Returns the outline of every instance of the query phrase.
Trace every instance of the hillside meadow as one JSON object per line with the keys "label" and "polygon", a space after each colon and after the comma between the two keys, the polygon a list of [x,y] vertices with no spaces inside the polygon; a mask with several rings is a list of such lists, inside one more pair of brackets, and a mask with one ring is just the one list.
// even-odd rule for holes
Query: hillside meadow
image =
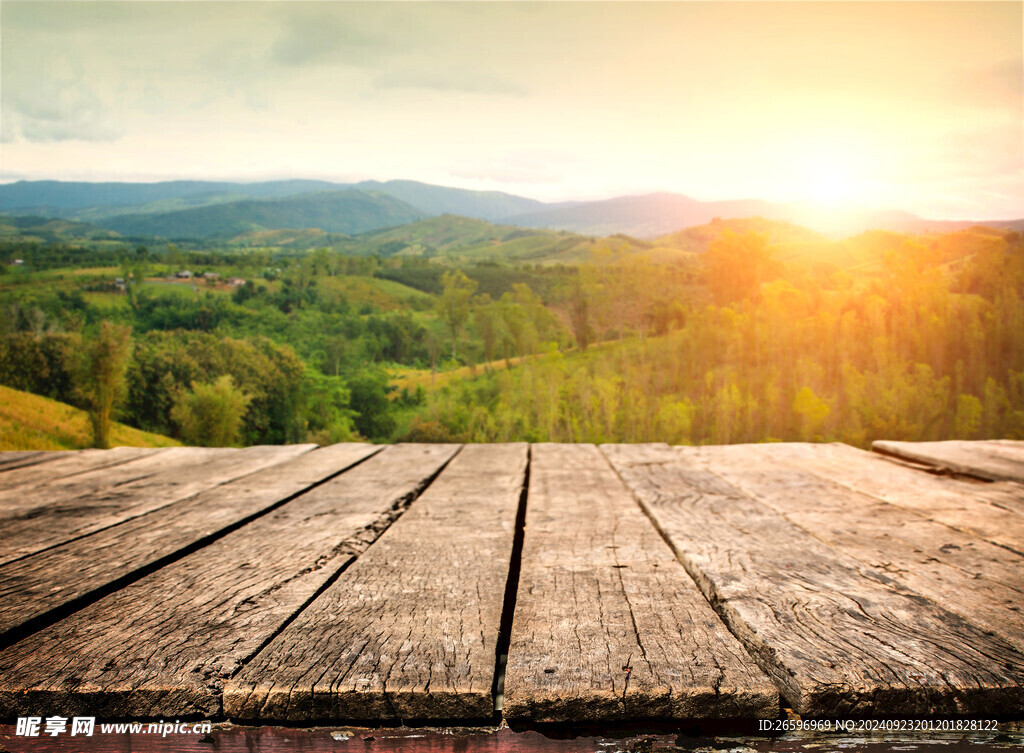
{"label": "hillside meadow", "polygon": [[[72,450],[90,448],[94,442],[88,415],[83,411],[50,399],[0,386],[0,448],[23,450]],[[116,423],[112,431],[111,446],[158,447],[176,446],[181,444],[173,439]]]}

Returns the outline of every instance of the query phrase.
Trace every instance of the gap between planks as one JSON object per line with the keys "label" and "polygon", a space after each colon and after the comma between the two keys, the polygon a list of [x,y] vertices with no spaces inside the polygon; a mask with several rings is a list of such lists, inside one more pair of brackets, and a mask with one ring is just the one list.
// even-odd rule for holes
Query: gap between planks
{"label": "gap between planks", "polygon": [[359,559],[228,683],[224,695],[225,715],[235,719],[304,721],[355,720],[398,722],[409,720],[487,720],[493,716],[497,649],[521,492],[527,463],[527,444],[467,445],[410,509]]}
{"label": "gap between planks", "polygon": [[523,556],[505,680],[505,715],[517,722],[594,722],[775,716],[778,712],[778,692],[721,622],[601,453],[592,445],[533,444]]}
{"label": "gap between planks", "polygon": [[366,444],[339,444],[308,452],[288,462],[278,464],[181,501],[83,537],[0,566],[0,645],[5,645],[70,613],[219,538],[373,455],[382,448]]}

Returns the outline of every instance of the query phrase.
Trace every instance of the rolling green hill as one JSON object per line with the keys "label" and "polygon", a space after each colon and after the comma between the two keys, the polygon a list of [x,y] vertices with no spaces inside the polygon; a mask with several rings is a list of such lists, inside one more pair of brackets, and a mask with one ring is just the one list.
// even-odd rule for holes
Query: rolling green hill
{"label": "rolling green hill", "polygon": [[246,232],[287,228],[298,229],[318,228],[327,232],[360,233],[411,222],[423,217],[422,213],[405,203],[385,194],[350,190],[320,192],[270,200],[244,200],[162,213],[120,215],[103,221],[104,226],[126,235],[143,235],[170,238],[230,238]]}
{"label": "rolling green hill", "polygon": [[695,253],[703,253],[711,242],[727,230],[740,234],[751,232],[764,233],[770,245],[801,243],[828,243],[827,239],[822,235],[806,228],[791,223],[757,217],[740,219],[716,219],[707,224],[688,228],[656,239],[659,245],[664,245]]}
{"label": "rolling green hill", "polygon": [[509,218],[507,221],[526,227],[546,227],[593,235],[606,235],[625,233],[642,238],[653,238],[674,230],[709,222],[716,217],[742,217],[758,215],[776,215],[782,207],[759,200],[704,202],[682,195],[662,192],[646,195],[618,197],[606,200],[582,203],[564,207],[550,208]]}
{"label": "rolling green hill", "polygon": [[479,220],[451,215],[441,215],[394,228],[364,234],[336,245],[339,250],[357,254],[379,254],[383,256],[420,256],[451,264],[467,262],[516,262],[536,264],[565,263],[569,264],[632,253],[645,249],[649,244],[624,236],[596,239],[564,231],[522,228],[509,225],[496,225]]}
{"label": "rolling green hill", "polygon": [[356,189],[384,192],[413,206],[429,215],[454,214],[491,221],[498,221],[513,215],[551,207],[541,201],[496,191],[477,191],[439,186],[408,180],[393,180],[388,182],[367,181],[354,185]]}
{"label": "rolling green hill", "polygon": [[52,218],[29,216],[0,216],[0,240],[34,243],[56,243],[72,240],[116,240],[120,237],[117,233],[88,223]]}
{"label": "rolling green hill", "polygon": [[255,183],[240,183],[184,180],[147,183],[113,182],[73,182],[43,180],[39,181],[20,181],[0,186],[0,211],[28,214],[32,211],[50,216],[77,217],[79,212],[104,208],[130,208],[179,200],[201,201],[214,196],[228,194],[270,198],[334,189],[339,186],[324,181],[286,180]]}
{"label": "rolling green hill", "polygon": [[685,229],[658,239],[658,243],[669,247],[696,254],[703,254],[713,241],[729,230],[739,235],[750,232],[764,235],[776,259],[783,263],[801,265],[829,264],[839,269],[847,269],[881,259],[881,249],[898,248],[905,236],[887,231],[873,231],[840,241],[833,240],[820,233],[790,222],[753,217],[738,219],[716,219],[705,225]]}

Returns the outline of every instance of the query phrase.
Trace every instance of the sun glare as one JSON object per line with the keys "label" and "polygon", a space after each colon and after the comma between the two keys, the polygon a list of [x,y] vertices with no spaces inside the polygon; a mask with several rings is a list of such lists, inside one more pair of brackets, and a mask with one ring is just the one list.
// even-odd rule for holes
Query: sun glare
{"label": "sun glare", "polygon": [[848,203],[856,198],[855,186],[849,176],[845,171],[833,165],[820,165],[817,172],[809,178],[807,189],[808,197],[812,202],[833,206]]}
{"label": "sun glare", "polygon": [[784,153],[789,167],[789,182],[786,192],[796,201],[831,210],[850,209],[854,205],[873,203],[870,196],[865,195],[869,182],[865,170],[874,162],[869,146],[858,139],[838,134],[826,138],[812,134],[795,134]]}

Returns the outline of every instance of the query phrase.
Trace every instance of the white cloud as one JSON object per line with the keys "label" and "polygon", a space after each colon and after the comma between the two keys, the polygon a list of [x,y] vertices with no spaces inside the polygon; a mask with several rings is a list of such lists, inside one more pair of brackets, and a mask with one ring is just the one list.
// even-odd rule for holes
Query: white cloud
{"label": "white cloud", "polygon": [[80,78],[53,78],[39,81],[33,86],[7,86],[3,92],[3,117],[0,126],[0,140],[9,143],[21,139],[31,142],[47,142],[73,140],[90,141],[115,141],[123,135],[123,130],[115,120],[105,102]]}

